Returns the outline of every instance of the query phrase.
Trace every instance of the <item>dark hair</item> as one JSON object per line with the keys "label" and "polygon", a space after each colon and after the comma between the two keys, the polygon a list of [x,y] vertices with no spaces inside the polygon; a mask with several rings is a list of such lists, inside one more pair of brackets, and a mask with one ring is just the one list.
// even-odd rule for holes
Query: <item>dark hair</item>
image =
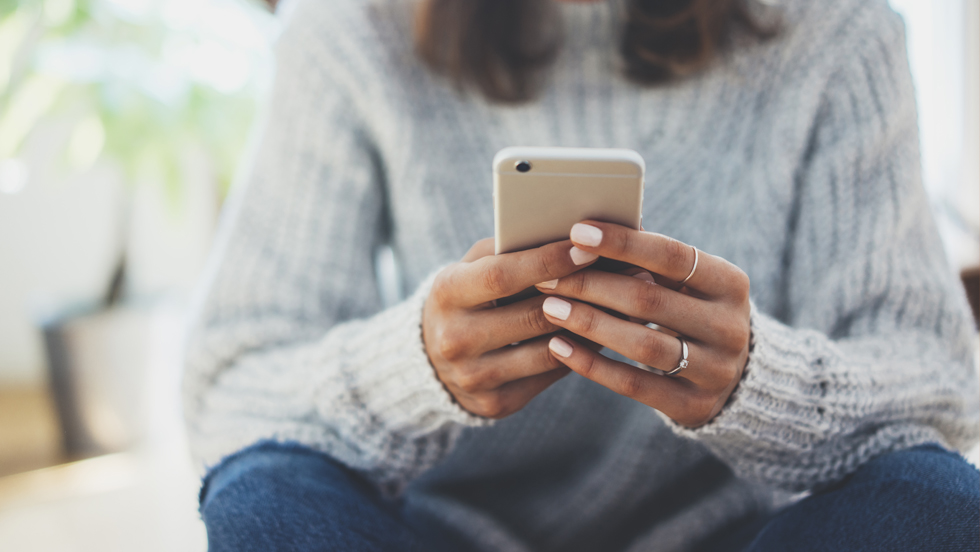
{"label": "dark hair", "polygon": [[[553,0],[423,0],[418,12],[415,31],[417,52],[430,68],[449,77],[459,88],[474,87],[490,100],[505,102],[521,102],[533,98],[545,71],[552,63],[561,46],[561,33]],[[759,38],[771,36],[776,30],[758,25],[742,0],[628,0],[627,17],[622,31],[620,48],[627,76],[638,83],[652,85],[690,74],[704,67],[713,60],[734,26],[740,25]]]}

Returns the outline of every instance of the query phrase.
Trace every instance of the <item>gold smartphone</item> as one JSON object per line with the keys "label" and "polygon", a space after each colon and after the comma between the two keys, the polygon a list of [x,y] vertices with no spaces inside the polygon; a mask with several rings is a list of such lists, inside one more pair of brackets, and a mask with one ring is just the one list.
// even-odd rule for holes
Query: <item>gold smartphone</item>
{"label": "gold smartphone", "polygon": [[568,238],[571,227],[576,223],[588,219],[619,224],[636,229],[641,226],[645,164],[642,157],[635,151],[623,149],[530,147],[509,147],[498,152],[493,161],[494,191],[495,254],[501,254],[528,249]]}

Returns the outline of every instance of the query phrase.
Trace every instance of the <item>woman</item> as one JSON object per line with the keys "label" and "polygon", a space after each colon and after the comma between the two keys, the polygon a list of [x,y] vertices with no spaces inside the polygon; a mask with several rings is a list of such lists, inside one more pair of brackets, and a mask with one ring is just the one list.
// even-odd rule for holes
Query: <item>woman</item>
{"label": "woman", "polygon": [[[247,183],[232,206],[208,294],[191,346],[185,383],[186,413],[193,447],[207,468],[201,507],[213,550],[976,550],[979,474],[955,453],[977,441],[979,411],[972,324],[957,281],[949,274],[920,183],[915,109],[900,20],[882,0],[786,1],[777,8],[719,0],[560,2],[513,0],[337,0],[330,2],[298,1],[278,46],[278,72],[271,113]],[[575,227],[569,240],[516,254],[493,257],[489,163],[496,150],[511,145],[626,147],[640,151],[648,166],[643,233],[591,220]],[[373,254],[385,243],[394,249],[409,298],[384,309],[375,279]],[[590,270],[597,255],[622,260],[643,269],[633,277]],[[533,284],[543,295],[498,309],[492,301]],[[671,377],[638,370],[627,359],[671,372],[687,357],[688,367]],[[688,344],[650,328],[647,321],[678,331]],[[594,343],[623,354],[619,361],[596,354]]]}

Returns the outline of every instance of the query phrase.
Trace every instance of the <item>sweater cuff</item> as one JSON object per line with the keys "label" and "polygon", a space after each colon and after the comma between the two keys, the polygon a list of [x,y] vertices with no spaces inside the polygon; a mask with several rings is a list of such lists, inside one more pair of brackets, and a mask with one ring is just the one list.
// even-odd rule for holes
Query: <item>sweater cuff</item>
{"label": "sweater cuff", "polygon": [[821,400],[827,390],[820,378],[813,378],[814,371],[809,359],[815,356],[820,363],[819,355],[811,355],[808,350],[819,346],[820,341],[818,331],[790,328],[758,311],[753,302],[750,317],[752,333],[749,358],[740,381],[720,412],[706,424],[694,429],[683,427],[658,411],[658,413],[677,435],[703,441],[718,453],[747,442],[776,444],[781,448],[793,448],[794,442],[802,448],[817,435],[825,435],[832,429],[830,421],[824,415]]}
{"label": "sweater cuff", "polygon": [[[344,346],[348,369],[342,371],[345,381],[343,385],[327,385],[323,391],[335,390],[358,395],[338,404],[349,404],[351,399],[363,405],[365,414],[371,416],[373,423],[407,437],[423,436],[456,424],[466,426],[488,426],[492,420],[471,414],[460,406],[439,380],[427,354],[422,336],[422,318],[424,305],[438,270],[435,270],[407,300],[368,319],[354,323],[359,328],[351,328]],[[322,408],[329,408],[334,401],[324,395],[321,401]]]}

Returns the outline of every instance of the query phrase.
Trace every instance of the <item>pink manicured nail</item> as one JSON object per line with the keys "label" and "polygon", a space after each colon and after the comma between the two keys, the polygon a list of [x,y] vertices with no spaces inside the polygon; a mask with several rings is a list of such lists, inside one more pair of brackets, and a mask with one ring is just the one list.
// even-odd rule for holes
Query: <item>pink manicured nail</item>
{"label": "pink manicured nail", "polygon": [[601,244],[603,233],[599,228],[589,225],[581,223],[577,223],[572,228],[570,232],[570,238],[573,242],[588,246],[594,247]]}
{"label": "pink manicured nail", "polygon": [[543,311],[547,314],[555,318],[566,321],[571,311],[571,303],[555,297],[548,297],[543,304]]}
{"label": "pink manicured nail", "polygon": [[573,246],[570,251],[570,255],[572,260],[575,265],[582,265],[590,262],[598,258],[598,254],[587,252],[585,251]]}
{"label": "pink manicured nail", "polygon": [[546,289],[552,290],[556,288],[558,283],[558,279],[553,279],[536,284],[536,287]]}
{"label": "pink manicured nail", "polygon": [[569,357],[573,351],[573,347],[564,340],[558,337],[553,337],[549,342],[549,349],[559,356],[565,358]]}

